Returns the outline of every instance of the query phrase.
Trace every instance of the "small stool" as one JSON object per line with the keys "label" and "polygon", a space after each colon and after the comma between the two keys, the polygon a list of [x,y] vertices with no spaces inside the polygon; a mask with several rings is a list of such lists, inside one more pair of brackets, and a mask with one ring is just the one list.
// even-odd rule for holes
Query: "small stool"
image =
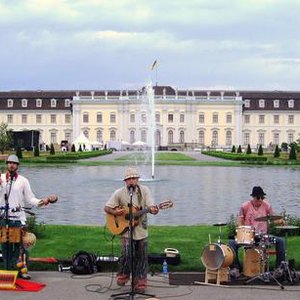
{"label": "small stool", "polygon": [[209,283],[210,280],[212,280],[216,281],[216,285],[220,285],[221,282],[228,282],[229,280],[229,268],[221,268],[217,270],[213,270],[206,268],[205,273],[205,283]]}

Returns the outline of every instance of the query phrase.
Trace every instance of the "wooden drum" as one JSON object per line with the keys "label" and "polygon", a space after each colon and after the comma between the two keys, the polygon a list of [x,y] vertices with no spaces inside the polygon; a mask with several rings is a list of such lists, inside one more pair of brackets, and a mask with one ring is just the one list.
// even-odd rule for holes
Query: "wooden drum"
{"label": "wooden drum", "polygon": [[20,243],[21,239],[21,228],[19,227],[10,227],[6,228],[4,225],[2,228],[1,226],[0,237],[0,242],[3,243],[9,242],[10,243]]}

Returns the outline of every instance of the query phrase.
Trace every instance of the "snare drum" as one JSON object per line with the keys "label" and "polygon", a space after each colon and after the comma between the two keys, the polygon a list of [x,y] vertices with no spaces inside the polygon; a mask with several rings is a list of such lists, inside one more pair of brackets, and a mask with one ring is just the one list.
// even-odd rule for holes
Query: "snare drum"
{"label": "snare drum", "polygon": [[255,235],[254,231],[251,226],[239,226],[236,230],[236,239],[237,244],[244,245],[251,245],[254,243],[254,239]]}
{"label": "snare drum", "polygon": [[19,227],[10,227],[6,228],[4,225],[2,228],[1,226],[0,238],[0,242],[3,243],[9,242],[10,243],[20,243],[21,237],[21,228]]}
{"label": "snare drum", "polygon": [[233,262],[235,257],[235,254],[232,248],[229,245],[213,243],[211,244],[206,245],[202,253],[201,259],[204,266],[208,269],[212,270],[216,270],[230,266]]}
{"label": "snare drum", "polygon": [[263,258],[263,254],[261,250],[254,248],[250,248],[252,249],[246,249],[244,254],[243,267],[243,274],[248,277],[253,277],[264,272],[265,268],[265,262]]}

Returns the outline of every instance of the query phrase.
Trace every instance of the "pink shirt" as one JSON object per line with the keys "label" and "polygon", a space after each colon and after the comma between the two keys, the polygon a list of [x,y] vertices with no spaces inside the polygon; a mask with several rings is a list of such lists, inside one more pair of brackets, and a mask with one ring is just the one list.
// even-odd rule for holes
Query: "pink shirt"
{"label": "pink shirt", "polygon": [[254,207],[251,200],[248,201],[242,204],[239,214],[239,217],[244,221],[244,225],[252,226],[255,230],[255,234],[266,233],[267,233],[268,222],[267,221],[261,222],[255,221],[256,218],[268,215],[273,215],[273,211],[271,206],[268,201],[264,199],[262,202],[261,206],[257,207]]}

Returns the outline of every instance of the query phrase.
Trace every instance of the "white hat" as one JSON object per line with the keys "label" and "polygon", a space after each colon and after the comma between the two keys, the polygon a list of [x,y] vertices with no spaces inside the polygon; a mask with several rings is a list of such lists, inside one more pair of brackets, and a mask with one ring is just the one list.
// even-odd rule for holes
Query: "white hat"
{"label": "white hat", "polygon": [[130,167],[125,171],[124,180],[124,181],[130,178],[138,178],[140,177],[139,172],[134,168]]}
{"label": "white hat", "polygon": [[19,164],[19,159],[16,155],[12,154],[13,155],[9,155],[6,161],[6,163],[11,162]]}

